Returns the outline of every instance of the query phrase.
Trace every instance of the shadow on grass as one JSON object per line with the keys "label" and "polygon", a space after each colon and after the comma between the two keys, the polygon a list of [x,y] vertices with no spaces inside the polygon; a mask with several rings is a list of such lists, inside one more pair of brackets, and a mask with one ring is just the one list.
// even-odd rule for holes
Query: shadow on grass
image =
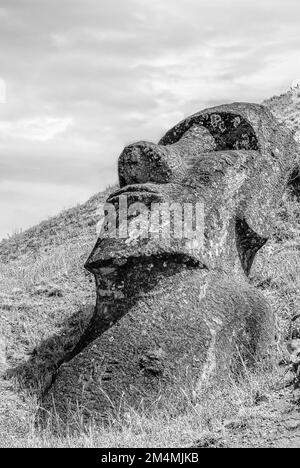
{"label": "shadow on grass", "polygon": [[14,379],[18,384],[20,390],[28,392],[33,396],[40,400],[51,387],[55,379],[57,371],[62,364],[66,361],[71,352],[77,344],[88,325],[92,317],[94,310],[94,305],[88,305],[80,309],[62,323],[60,332],[51,336],[41,342],[39,346],[35,347],[27,361],[23,362],[15,367],[8,369],[4,375],[5,379]]}

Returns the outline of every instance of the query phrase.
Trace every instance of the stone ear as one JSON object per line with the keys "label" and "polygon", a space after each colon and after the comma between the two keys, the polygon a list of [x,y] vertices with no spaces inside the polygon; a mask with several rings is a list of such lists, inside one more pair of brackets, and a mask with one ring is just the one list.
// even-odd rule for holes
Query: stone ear
{"label": "stone ear", "polygon": [[258,235],[264,238],[268,238],[272,233],[276,223],[276,211],[287,185],[286,177],[278,177],[278,167],[273,171],[271,165],[268,167],[261,167],[257,174],[254,176],[253,180],[250,180],[245,192],[246,200],[243,212],[244,218],[251,229]]}
{"label": "stone ear", "polygon": [[285,192],[288,190],[290,194],[300,200],[300,177],[299,166],[295,166],[291,169],[292,166],[284,168],[287,159],[282,158],[278,159],[270,158],[262,155],[261,162],[258,163],[258,169],[257,174],[251,181],[250,179],[246,189],[247,199],[244,206],[243,213],[246,221],[250,228],[263,238],[268,238],[272,233],[277,222],[277,210]]}
{"label": "stone ear", "polygon": [[245,198],[242,202],[241,206],[237,215],[235,228],[237,249],[244,273],[248,276],[256,254],[259,250],[267,241],[274,230],[275,225],[278,219],[278,207],[285,192],[288,190],[289,194],[300,201],[300,173],[299,166],[295,167],[290,173],[281,173],[280,166],[275,162],[270,162],[269,170],[263,169],[268,167],[265,162],[258,172],[258,175],[248,182],[245,187]]}

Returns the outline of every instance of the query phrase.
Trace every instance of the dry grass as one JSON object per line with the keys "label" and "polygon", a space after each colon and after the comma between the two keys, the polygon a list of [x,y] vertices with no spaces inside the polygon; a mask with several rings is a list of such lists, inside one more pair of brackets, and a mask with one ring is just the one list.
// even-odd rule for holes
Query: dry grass
{"label": "dry grass", "polygon": [[227,445],[228,432],[227,427],[230,423],[238,421],[238,424],[244,425],[255,416],[258,398],[270,393],[278,383],[277,373],[271,367],[258,369],[254,372],[248,371],[237,380],[233,379],[225,384],[219,384],[215,387],[207,388],[192,399],[188,396],[189,390],[177,389],[162,408],[159,402],[154,403],[151,415],[145,413],[141,410],[137,411],[129,408],[124,418],[112,417],[109,422],[102,426],[91,424],[87,425],[83,424],[80,412],[73,415],[77,425],[77,430],[71,432],[59,431],[60,424],[58,420],[44,428],[31,424],[29,432],[25,438],[14,441],[15,446],[44,448],[49,447],[82,447],[86,448],[121,447],[144,447],[148,448],[165,447],[191,447],[208,437],[217,444]]}
{"label": "dry grass", "polygon": [[285,123],[293,132],[297,141],[300,141],[300,116],[299,112],[300,108],[300,91],[299,87],[295,87],[290,89],[289,91],[279,96],[275,96],[271,98],[264,101],[263,104],[270,109],[275,116],[278,120]]}

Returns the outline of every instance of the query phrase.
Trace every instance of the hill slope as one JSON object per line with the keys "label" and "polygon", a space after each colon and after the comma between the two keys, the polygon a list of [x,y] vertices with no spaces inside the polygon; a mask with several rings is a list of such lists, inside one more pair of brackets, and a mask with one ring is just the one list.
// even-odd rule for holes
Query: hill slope
{"label": "hill slope", "polygon": [[276,116],[278,120],[286,124],[294,133],[295,139],[300,142],[300,86],[292,88],[286,93],[279,96],[275,96],[271,98],[264,101],[263,104],[270,109],[272,113]]}
{"label": "hill slope", "polygon": [[87,236],[91,235],[93,238],[96,234],[96,225],[99,219],[99,207],[101,203],[104,203],[108,195],[113,188],[112,187],[103,192],[97,194],[89,199],[86,203],[64,211],[58,215],[47,220],[23,232],[14,235],[0,242],[0,261],[6,263],[6,262],[20,258],[20,256],[33,254],[42,251],[47,251],[52,248],[83,235]]}
{"label": "hill slope", "polygon": [[[0,242],[0,375],[0,446],[117,446],[132,446],[136,445],[155,446],[174,446],[187,445],[208,434],[209,443],[233,445],[261,444],[272,445],[269,436],[270,415],[277,420],[280,434],[283,407],[289,406],[289,394],[281,396],[275,390],[281,382],[276,363],[284,354],[284,341],[289,334],[290,318],[300,311],[299,293],[300,285],[300,211],[299,204],[286,198],[279,211],[277,231],[274,236],[260,252],[254,265],[251,281],[261,289],[273,306],[278,328],[277,351],[274,355],[274,362],[252,374],[247,374],[242,382],[232,382],[229,387],[217,389],[193,402],[187,401],[184,395],[177,396],[178,408],[182,407],[182,399],[186,410],[174,411],[174,404],[162,414],[154,414],[153,420],[146,420],[142,414],[131,415],[130,422],[113,424],[111,431],[96,428],[91,436],[80,424],[80,414],[78,418],[78,434],[71,439],[53,436],[50,429],[37,430],[33,422],[38,410],[40,396],[50,385],[56,368],[78,340],[92,315],[95,296],[93,278],[83,269],[83,265],[97,238],[96,225],[99,218],[98,208],[112,189],[94,196],[84,204],[64,212],[24,232]],[[298,90],[291,90],[287,94],[264,101],[274,114],[292,128],[299,138],[300,122]],[[265,428],[265,442],[255,431],[255,421],[261,421],[261,428]],[[242,431],[236,429],[239,424],[247,429],[247,436],[242,440]],[[283,397],[284,402],[274,411],[275,406]],[[233,417],[235,422],[232,426],[227,424]],[[297,427],[295,437],[299,435]]]}

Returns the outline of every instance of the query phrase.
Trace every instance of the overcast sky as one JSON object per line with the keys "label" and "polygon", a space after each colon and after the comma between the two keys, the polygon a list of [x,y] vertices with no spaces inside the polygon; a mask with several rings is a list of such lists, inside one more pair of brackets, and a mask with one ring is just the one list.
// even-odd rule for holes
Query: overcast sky
{"label": "overcast sky", "polygon": [[[165,131],[187,115],[207,106],[238,100],[259,102],[269,96],[283,92],[300,77],[300,0],[23,0],[0,0],[0,238],[21,228],[25,228],[78,203],[117,180],[116,161],[125,144],[141,139],[157,141]],[[6,103],[3,103],[3,89],[6,88]]]}

